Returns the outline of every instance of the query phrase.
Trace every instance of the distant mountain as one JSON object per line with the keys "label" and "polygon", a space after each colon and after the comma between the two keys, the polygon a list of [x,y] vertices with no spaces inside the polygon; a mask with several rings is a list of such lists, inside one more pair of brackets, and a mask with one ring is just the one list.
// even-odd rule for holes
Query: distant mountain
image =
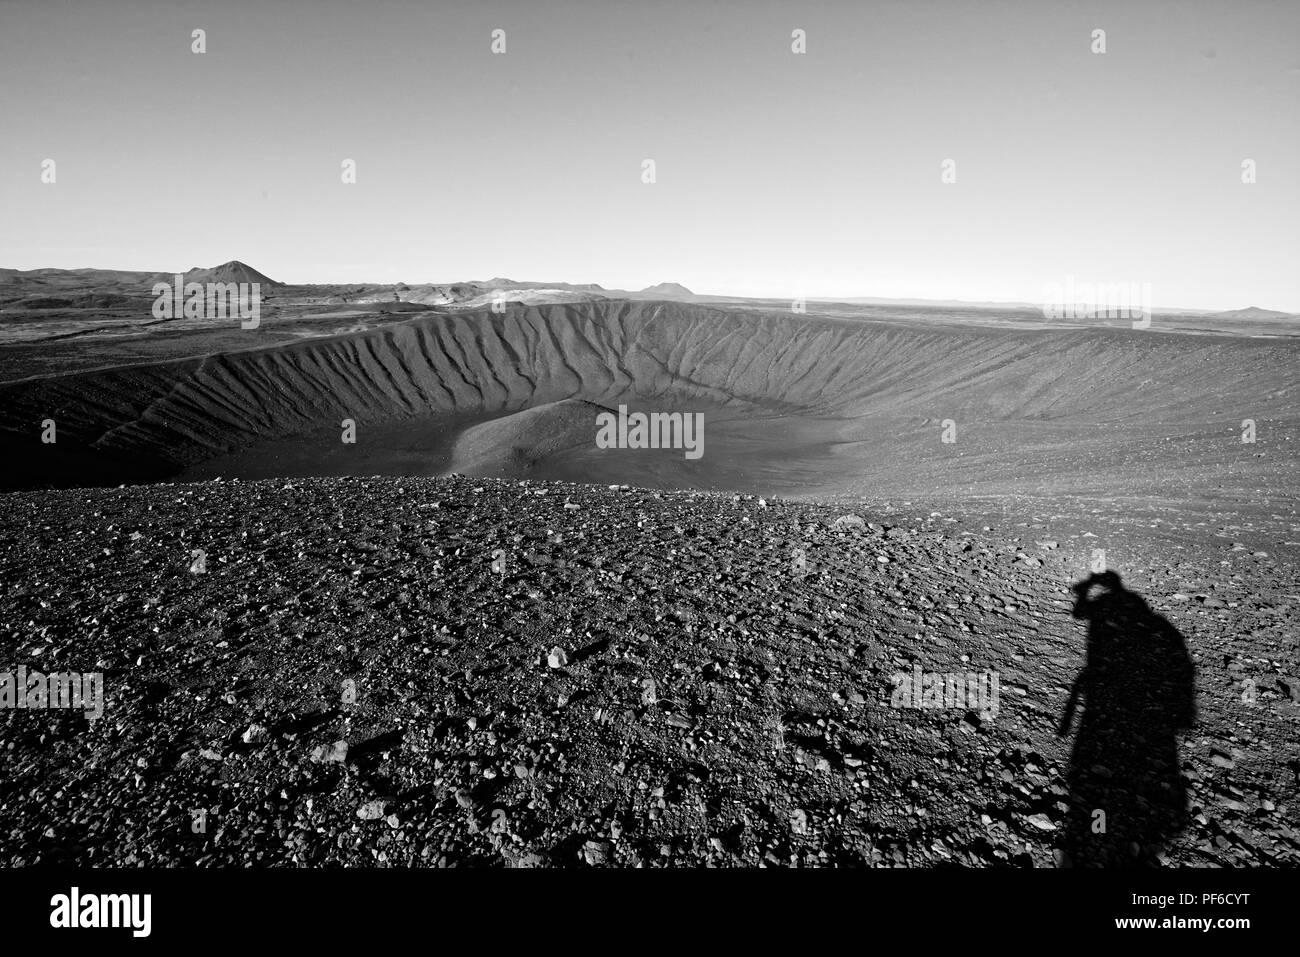
{"label": "distant mountain", "polygon": [[696,297],[693,292],[682,285],[674,282],[663,282],[646,287],[637,293],[638,297],[661,299],[686,300],[692,300]]}
{"label": "distant mountain", "polygon": [[1220,312],[1212,314],[1218,317],[1225,318],[1253,320],[1282,319],[1292,318],[1293,314],[1252,306],[1241,309]]}
{"label": "distant mountain", "polygon": [[184,281],[203,283],[255,283],[271,287],[277,287],[285,285],[269,278],[241,261],[230,261],[218,266],[206,269],[195,267],[186,272]]}
{"label": "distant mountain", "polygon": [[573,284],[562,282],[538,282],[516,281],[501,277],[495,277],[484,281],[472,281],[473,285],[489,289],[554,289],[572,292],[583,292],[604,295],[608,291],[598,284]]}
{"label": "distant mountain", "polygon": [[619,298],[639,300],[660,299],[692,301],[697,298],[689,289],[677,283],[668,282],[656,284],[637,291],[610,289],[594,283],[577,284],[562,282],[532,282],[511,280],[503,277],[495,277],[484,281],[475,280],[470,284],[485,290],[552,290],[600,298]]}
{"label": "distant mountain", "polygon": [[[498,276],[490,279],[446,284],[366,284],[362,285],[314,284],[337,291],[339,302],[406,301],[435,305],[470,301],[502,291],[531,294],[512,298],[529,302],[609,299],[697,301],[701,299],[680,283],[663,282],[635,291],[606,288],[596,283],[520,281]],[[89,269],[65,269],[47,268],[23,271],[0,267],[0,284],[34,293],[73,287],[149,286],[157,282],[174,282],[174,273]],[[198,283],[257,283],[266,288],[283,288],[285,284],[269,277],[243,262],[233,260],[210,268],[193,267],[184,273],[184,281]]]}

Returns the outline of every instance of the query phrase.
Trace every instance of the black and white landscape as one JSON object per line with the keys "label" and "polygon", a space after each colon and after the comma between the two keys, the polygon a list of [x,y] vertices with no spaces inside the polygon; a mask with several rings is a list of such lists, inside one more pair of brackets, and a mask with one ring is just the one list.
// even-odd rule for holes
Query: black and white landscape
{"label": "black and white landscape", "polygon": [[[0,84],[27,93],[3,108],[0,349],[0,864],[128,867],[1291,867],[1300,862],[1299,306],[1295,9],[1151,4],[669,6],[377,4],[376,9],[120,6],[13,4],[0,11]],[[36,78],[23,70],[64,43],[78,52]],[[585,65],[580,77],[554,77],[551,62]]]}

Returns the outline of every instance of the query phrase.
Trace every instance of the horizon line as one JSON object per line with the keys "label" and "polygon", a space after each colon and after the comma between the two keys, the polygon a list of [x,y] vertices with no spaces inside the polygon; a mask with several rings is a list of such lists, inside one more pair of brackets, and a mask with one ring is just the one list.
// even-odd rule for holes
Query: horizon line
{"label": "horizon line", "polygon": [[[1021,307],[1040,310],[1044,303],[1021,299],[970,299],[916,295],[885,296],[856,294],[840,295],[765,295],[699,292],[675,280],[662,280],[638,289],[589,281],[509,279],[499,274],[494,278],[546,288],[594,286],[609,292],[641,292],[659,285],[679,285],[699,299],[726,299],[764,301],[782,300],[827,303],[872,303],[904,305],[933,303],[992,308]],[[137,269],[108,266],[35,266],[27,268],[0,266],[0,270],[12,270],[16,272],[34,272],[45,270],[64,272],[94,271],[154,275],[184,275],[192,271],[214,269],[233,263],[238,263],[265,276],[262,270],[241,259],[231,259],[213,266],[195,266],[182,270]],[[412,282],[406,281],[360,280],[313,282],[294,282],[268,277],[269,281],[285,286],[448,286],[464,284],[484,285],[487,280],[469,279]],[[1153,304],[1149,308],[1153,311],[1172,313],[1198,313],[1213,314],[1256,309],[1291,316],[1300,316],[1300,311],[1259,306],[1254,304],[1223,309]],[[1132,286],[1131,282],[1097,283],[1093,286]]]}

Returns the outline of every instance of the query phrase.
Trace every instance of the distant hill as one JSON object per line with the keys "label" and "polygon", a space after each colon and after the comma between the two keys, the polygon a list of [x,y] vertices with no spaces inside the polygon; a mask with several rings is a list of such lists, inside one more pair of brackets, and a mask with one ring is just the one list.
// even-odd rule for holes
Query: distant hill
{"label": "distant hill", "polygon": [[617,298],[641,300],[652,299],[661,299],[681,301],[693,301],[697,298],[689,289],[677,283],[667,282],[656,284],[637,291],[607,288],[595,283],[577,284],[562,282],[545,282],[515,281],[501,276],[481,281],[475,280],[470,284],[485,290],[552,290],[597,298]]}
{"label": "distant hill", "polygon": [[195,267],[186,272],[185,277],[186,282],[212,283],[256,283],[272,287],[284,286],[283,283],[273,280],[244,263],[237,261],[230,261],[218,266],[206,269]]}
{"label": "distant hill", "polygon": [[663,282],[643,288],[636,295],[643,297],[660,299],[691,300],[695,298],[695,294],[681,284],[673,282]]}
{"label": "distant hill", "polygon": [[601,285],[592,283],[582,284],[573,284],[562,282],[539,282],[517,281],[501,277],[495,277],[484,281],[473,281],[472,284],[488,289],[554,289],[572,292],[582,292],[603,295],[607,292]]}
{"label": "distant hill", "polygon": [[88,268],[68,269],[47,267],[32,270],[0,269],[0,283],[11,283],[17,285],[41,285],[84,289],[122,284],[131,285],[147,284],[159,278],[172,278],[163,274],[147,272]]}
{"label": "distant hill", "polygon": [[[146,285],[161,281],[173,281],[176,273],[101,269],[94,268],[62,269],[49,267],[30,270],[0,268],[0,283],[35,283],[59,286],[77,286],[85,289],[119,284]],[[184,274],[187,282],[257,282],[264,285],[279,287],[285,285],[268,277],[240,261],[232,261],[210,268],[193,267]]]}
{"label": "distant hill", "polygon": [[1215,313],[1215,316],[1223,318],[1254,320],[1281,319],[1293,318],[1293,314],[1252,306],[1246,308]]}

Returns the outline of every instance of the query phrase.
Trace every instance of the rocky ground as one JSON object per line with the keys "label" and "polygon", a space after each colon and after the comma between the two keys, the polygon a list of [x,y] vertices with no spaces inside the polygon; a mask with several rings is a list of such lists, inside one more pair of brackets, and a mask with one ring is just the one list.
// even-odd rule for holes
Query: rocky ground
{"label": "rocky ground", "polygon": [[[500,866],[1054,866],[1067,811],[1070,740],[1056,731],[1086,645],[1069,586],[1087,574],[1097,532],[1075,527],[1059,536],[1050,524],[868,501],[851,508],[719,494],[450,477],[439,479],[315,479],[161,485],[0,495],[0,668],[106,673],[107,705],[100,721],[64,711],[0,710],[0,859],[5,865]],[[1193,819],[1160,855],[1170,865],[1294,865],[1300,862],[1300,690],[1295,631],[1294,526],[1274,524],[1250,540],[1205,531],[1202,549],[1127,548],[1124,581],[1183,634],[1197,671],[1198,722],[1180,746]],[[928,672],[998,672],[997,710],[891,708],[892,675],[919,665]]]}

